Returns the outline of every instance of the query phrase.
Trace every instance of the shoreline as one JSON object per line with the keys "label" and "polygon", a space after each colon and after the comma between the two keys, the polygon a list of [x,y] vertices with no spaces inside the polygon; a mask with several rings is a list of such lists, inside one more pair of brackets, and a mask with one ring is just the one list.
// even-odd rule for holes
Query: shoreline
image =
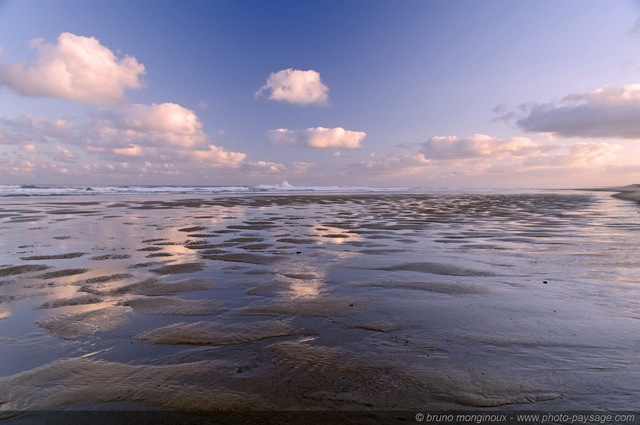
{"label": "shoreline", "polygon": [[640,202],[640,184],[633,184],[625,186],[618,186],[598,188],[572,189],[575,190],[591,191],[602,192],[616,192],[611,196],[617,199],[628,200],[633,201]]}

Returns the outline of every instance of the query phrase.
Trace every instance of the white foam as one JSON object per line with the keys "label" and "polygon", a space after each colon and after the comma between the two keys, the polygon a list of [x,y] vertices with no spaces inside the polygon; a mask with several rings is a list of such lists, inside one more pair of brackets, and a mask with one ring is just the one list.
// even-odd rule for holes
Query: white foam
{"label": "white foam", "polygon": [[390,188],[378,187],[332,186],[294,186],[284,180],[282,184],[270,185],[265,184],[250,186],[174,186],[167,185],[161,186],[134,185],[112,186],[103,185],[91,186],[57,185],[0,185],[0,196],[55,196],[125,195],[156,194],[188,194],[203,195],[257,193],[326,192],[374,192],[407,191],[411,189],[407,188],[395,187]]}

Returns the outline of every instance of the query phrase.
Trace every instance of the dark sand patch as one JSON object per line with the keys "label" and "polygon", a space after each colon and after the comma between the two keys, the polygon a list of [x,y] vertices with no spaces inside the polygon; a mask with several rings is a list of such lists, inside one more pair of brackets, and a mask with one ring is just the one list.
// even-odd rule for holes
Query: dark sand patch
{"label": "dark sand patch", "polygon": [[64,259],[68,259],[77,258],[87,254],[83,252],[73,252],[71,253],[60,254],[54,255],[41,255],[25,257],[21,257],[21,260],[30,261],[51,260]]}
{"label": "dark sand patch", "polygon": [[204,269],[203,265],[200,263],[183,263],[181,264],[173,264],[149,270],[154,273],[163,275],[174,274],[191,273],[201,271]]}
{"label": "dark sand patch", "polygon": [[91,260],[95,260],[99,261],[104,260],[110,260],[127,259],[131,257],[130,255],[126,254],[107,254],[103,255],[95,256],[88,258]]}
{"label": "dark sand patch", "polygon": [[203,259],[223,261],[264,265],[273,264],[285,260],[286,257],[274,255],[265,255],[249,253],[232,253],[228,254],[205,254],[201,256]]}
{"label": "dark sand patch", "polygon": [[138,298],[122,302],[121,304],[132,308],[136,313],[145,314],[170,315],[198,316],[205,315],[210,315],[216,313],[219,307],[219,302],[212,300],[185,300],[176,298],[158,297],[153,297],[149,298]]}
{"label": "dark sand patch", "polygon": [[162,281],[155,279],[149,279],[129,285],[118,288],[108,292],[102,292],[85,286],[80,289],[81,291],[100,295],[115,295],[128,294],[152,296],[158,296],[173,295],[183,293],[189,293],[213,288],[213,280],[201,278],[191,278],[168,282]]}
{"label": "dark sand patch", "polygon": [[175,345],[179,344],[198,345],[213,345],[217,346],[242,344],[248,342],[270,338],[292,335],[298,332],[287,321],[271,321],[246,324],[227,324],[220,322],[209,322],[202,321],[194,323],[179,323],[160,328],[141,334],[136,338],[160,345]]}
{"label": "dark sand patch", "polygon": [[495,276],[493,272],[460,267],[452,265],[440,263],[422,262],[416,262],[412,263],[407,263],[381,268],[378,270],[397,271],[413,271],[440,275],[461,276]]}
{"label": "dark sand patch", "polygon": [[73,276],[86,273],[90,270],[89,269],[83,268],[75,268],[71,269],[66,269],[48,272],[34,277],[41,279],[55,279],[57,278]]}
{"label": "dark sand patch", "polygon": [[207,249],[199,253],[204,259],[205,254],[206,255],[211,255],[224,254],[228,253],[229,250],[219,248],[219,246],[220,245],[216,245],[218,248],[209,249]]}
{"label": "dark sand patch", "polygon": [[154,266],[159,265],[164,263],[158,262],[146,262],[144,263],[138,263],[131,265],[130,265],[126,268],[133,269],[138,268],[142,268]]}
{"label": "dark sand patch", "polygon": [[21,217],[11,218],[9,222],[12,223],[22,223],[39,221],[41,219],[45,217],[46,216],[19,216]]}
{"label": "dark sand patch", "polygon": [[42,305],[37,308],[42,309],[50,309],[70,306],[83,305],[96,304],[102,302],[104,298],[93,295],[86,295],[77,297],[59,299],[43,303]]}
{"label": "dark sand patch", "polygon": [[304,317],[317,316],[324,317],[349,315],[363,312],[367,309],[367,305],[371,303],[367,300],[357,299],[350,299],[334,297],[325,297],[321,298],[304,298],[277,300],[268,304],[252,305],[235,310],[237,314],[253,316],[257,315],[295,317]]}
{"label": "dark sand patch", "polygon": [[60,240],[66,240],[71,239],[71,236],[63,235],[65,236],[54,236],[53,239]]}
{"label": "dark sand patch", "polygon": [[236,253],[232,254],[208,254],[202,255],[202,259],[209,260],[227,261],[237,263],[259,264],[264,265],[273,264],[285,260],[286,257],[275,255],[267,255],[248,253]]}
{"label": "dark sand patch", "polygon": [[234,238],[226,240],[225,243],[230,244],[238,244],[251,243],[255,243],[264,241],[264,238],[260,237],[237,237],[239,238]]}
{"label": "dark sand patch", "polygon": [[318,241],[317,240],[312,238],[280,238],[282,239],[277,239],[277,242],[283,243],[287,243],[296,245],[301,244],[314,244]]}
{"label": "dark sand patch", "polygon": [[123,280],[133,277],[133,275],[124,273],[118,273],[120,274],[115,274],[102,276],[86,279],[83,283],[89,284],[104,283]]}
{"label": "dark sand patch", "polygon": [[198,241],[194,242],[189,242],[185,243],[184,247],[188,249],[197,250],[206,249],[210,249],[219,248],[221,244],[212,244],[205,241]]}
{"label": "dark sand patch", "polygon": [[376,321],[378,322],[370,322],[358,324],[347,324],[346,327],[352,329],[360,329],[367,330],[375,332],[384,333],[390,333],[401,330],[405,329],[405,327],[396,323],[382,322]]}
{"label": "dark sand patch", "polygon": [[88,215],[101,213],[99,211],[95,210],[87,210],[65,209],[61,209],[59,210],[51,210],[46,212],[47,214],[58,215],[65,215],[69,214],[69,215],[73,214],[78,215]]}
{"label": "dark sand patch", "polygon": [[281,226],[269,224],[255,224],[253,225],[231,225],[227,226],[227,229],[240,230],[254,230],[259,231],[264,230],[277,229]]}
{"label": "dark sand patch", "polygon": [[191,238],[205,238],[218,237],[221,235],[210,233],[195,233],[191,234],[186,235]]}
{"label": "dark sand patch", "polygon": [[382,282],[353,282],[348,284],[352,286],[371,287],[375,287],[393,289],[402,289],[424,291],[449,294],[480,294],[489,293],[488,289],[481,285],[472,283],[450,282],[413,281],[408,282],[404,281],[384,281]]}
{"label": "dark sand patch", "polygon": [[118,327],[126,322],[126,313],[130,311],[130,308],[124,307],[110,307],[108,308],[76,314],[68,314],[50,317],[37,322],[37,325],[63,339],[73,339],[84,334],[92,334],[96,332],[110,330]]}
{"label": "dark sand patch", "polygon": [[32,272],[45,270],[50,268],[50,266],[42,265],[21,265],[19,266],[13,266],[0,268],[0,277],[15,275],[27,273]]}
{"label": "dark sand patch", "polygon": [[179,229],[178,230],[178,231],[183,232],[196,232],[206,230],[206,227],[204,226],[194,226],[190,227],[187,227]]}
{"label": "dark sand patch", "polygon": [[198,410],[214,411],[240,409],[268,409],[267,405],[256,395],[232,390],[213,383],[216,379],[209,379],[206,387],[184,381],[189,377],[204,377],[213,375],[221,366],[219,362],[208,361],[159,366],[135,365],[84,358],[62,359],[12,376],[0,378],[0,407],[7,411],[42,410],[52,410],[76,405],[80,406],[98,403],[132,401],[173,410],[189,411]]}
{"label": "dark sand patch", "polygon": [[239,247],[240,249],[249,250],[265,250],[269,248],[274,246],[273,244],[265,243],[261,244],[254,244],[244,245]]}
{"label": "dark sand patch", "polygon": [[165,238],[156,238],[154,239],[147,239],[142,241],[142,243],[150,243],[164,241],[168,240]]}
{"label": "dark sand patch", "polygon": [[148,247],[137,249],[136,251],[144,252],[151,251],[159,251],[163,249],[163,248],[152,246],[153,247]]}

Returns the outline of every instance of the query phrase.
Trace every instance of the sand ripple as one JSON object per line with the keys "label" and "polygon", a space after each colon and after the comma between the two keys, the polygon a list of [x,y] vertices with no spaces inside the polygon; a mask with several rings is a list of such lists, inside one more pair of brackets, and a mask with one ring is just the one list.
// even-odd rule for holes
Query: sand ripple
{"label": "sand ripple", "polygon": [[100,331],[104,331],[113,329],[125,323],[127,319],[126,314],[130,309],[126,307],[112,307],[103,309],[76,314],[66,314],[57,316],[49,317],[36,323],[44,329],[63,339],[73,339],[84,334],[91,334]]}
{"label": "sand ripple", "polygon": [[137,338],[157,344],[180,344],[203,345],[234,345],[262,339],[291,335],[297,332],[287,321],[273,321],[244,324],[227,324],[219,322],[212,322],[203,321],[194,323],[179,323],[160,328],[141,334]]}
{"label": "sand ripple", "polygon": [[237,310],[237,314],[242,315],[256,315],[279,316],[295,317],[314,316],[326,317],[346,315],[358,313],[365,311],[367,306],[370,302],[360,299],[348,299],[336,297],[325,297],[327,298],[291,299],[276,300],[268,304],[251,305]]}
{"label": "sand ripple", "polygon": [[241,408],[266,409],[261,397],[252,394],[231,390],[219,385],[209,383],[205,386],[185,382],[185,378],[215,373],[218,364],[211,362],[200,362],[163,366],[131,365],[84,358],[74,358],[55,361],[40,367],[8,377],[0,378],[0,410],[8,411],[25,410],[51,410],[76,405],[83,405],[93,403],[131,401],[144,403],[174,410],[228,410]]}
{"label": "sand ripple", "polygon": [[172,315],[183,315],[188,316],[207,315],[214,314],[218,309],[218,302],[211,300],[184,300],[176,298],[158,297],[152,297],[150,298],[138,298],[122,302],[121,304],[127,306],[132,307],[136,313],[147,314]]}
{"label": "sand ripple", "polygon": [[81,291],[99,295],[117,295],[128,294],[154,296],[174,295],[175,294],[186,293],[210,289],[213,287],[213,282],[211,279],[199,278],[189,278],[176,281],[167,282],[156,279],[148,279],[143,281],[128,285],[109,291],[103,291],[97,290],[86,285],[80,288]]}

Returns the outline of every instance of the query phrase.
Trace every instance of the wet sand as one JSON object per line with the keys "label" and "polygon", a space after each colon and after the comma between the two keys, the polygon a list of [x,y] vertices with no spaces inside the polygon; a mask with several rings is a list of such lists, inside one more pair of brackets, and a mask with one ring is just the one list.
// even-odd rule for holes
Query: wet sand
{"label": "wet sand", "polygon": [[[32,411],[81,409],[252,412],[273,413],[287,411],[399,412],[395,418],[384,417],[379,423],[415,421],[407,412],[482,409],[505,411],[640,410],[640,368],[637,359],[640,306],[636,255],[640,246],[638,205],[596,191],[507,194],[358,194],[221,196],[198,199],[170,195],[142,198],[92,196],[87,202],[73,197],[0,199],[0,415],[19,418]],[[639,188],[629,187],[618,198],[637,199]],[[238,416],[238,423],[248,422],[248,416]]]}

